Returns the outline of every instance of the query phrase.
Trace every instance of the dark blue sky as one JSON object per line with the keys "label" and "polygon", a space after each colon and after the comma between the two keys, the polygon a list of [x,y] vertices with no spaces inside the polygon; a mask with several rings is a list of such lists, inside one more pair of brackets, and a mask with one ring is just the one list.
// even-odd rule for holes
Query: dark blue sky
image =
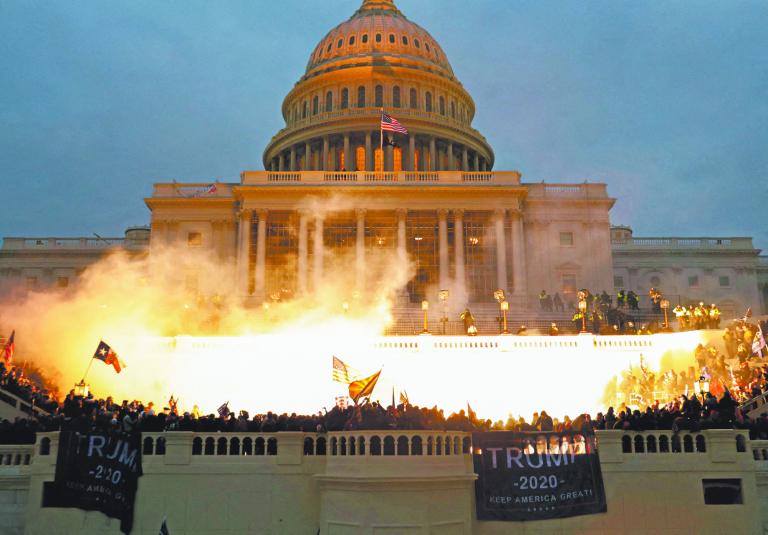
{"label": "dark blue sky", "polygon": [[[758,246],[768,247],[768,2],[731,0],[635,1],[397,0],[404,13],[432,33],[445,49],[457,75],[478,104],[475,124],[496,150],[496,169],[520,169],[526,182],[603,181],[618,200],[611,221],[634,226],[636,235],[754,235]],[[0,212],[0,235],[121,235],[125,226],[148,223],[149,214],[143,202],[155,181],[236,181],[241,169],[261,169],[261,153],[268,140],[283,124],[279,111],[282,99],[302,73],[312,49],[328,30],[351,15],[361,0],[115,1],[44,1],[0,0],[0,180],[3,200]]]}

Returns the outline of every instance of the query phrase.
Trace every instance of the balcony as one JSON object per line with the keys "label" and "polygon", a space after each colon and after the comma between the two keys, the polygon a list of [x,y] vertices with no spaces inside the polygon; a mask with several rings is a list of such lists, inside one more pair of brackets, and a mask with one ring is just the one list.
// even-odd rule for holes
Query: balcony
{"label": "balcony", "polygon": [[7,237],[3,239],[3,245],[2,249],[7,250],[94,250],[122,247],[125,241],[124,238],[38,238],[13,237]]}
{"label": "balcony", "polygon": [[612,246],[614,250],[623,251],[641,251],[655,249],[694,250],[704,249],[708,250],[749,251],[755,251],[751,237],[737,237],[723,238],[701,237],[688,238],[676,237],[655,237],[651,238],[639,237],[632,237],[627,239],[612,240]]}
{"label": "balcony", "polygon": [[395,172],[374,172],[364,171],[342,172],[308,171],[286,171],[282,172],[260,171],[246,171],[241,174],[241,185],[337,185],[341,186],[356,185],[376,186],[382,185],[424,186],[462,185],[467,186],[520,186],[520,175],[517,171],[497,172],[472,172],[452,171],[418,172],[401,171]]}

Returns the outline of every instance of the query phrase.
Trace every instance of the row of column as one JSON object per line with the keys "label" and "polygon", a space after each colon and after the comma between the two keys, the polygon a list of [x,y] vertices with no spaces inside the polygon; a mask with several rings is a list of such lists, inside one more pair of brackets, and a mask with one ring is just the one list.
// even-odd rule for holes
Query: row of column
{"label": "row of column", "polygon": [[[358,146],[365,147],[365,171],[375,171],[374,150],[379,147],[381,141],[379,132],[360,133],[356,138],[363,137],[363,145],[352,145],[350,134],[343,134],[340,143],[332,143],[330,136],[324,136],[314,149],[312,140],[292,147],[272,159],[269,170],[275,172],[316,170],[325,171],[357,171],[356,151]],[[465,146],[458,146],[454,151],[454,144],[449,141],[439,144],[444,146],[443,152],[448,162],[444,166],[438,157],[438,139],[433,136],[426,137],[409,135],[407,144],[402,145],[402,171],[438,171],[445,170],[490,171],[488,163],[477,151],[471,151]],[[384,144],[384,171],[394,171],[394,149],[392,145]],[[421,156],[417,170],[415,156],[418,150]],[[340,154],[342,150],[344,155],[344,164],[342,169]],[[398,134],[398,140],[403,138]]]}
{"label": "row of column", "polygon": [[[525,245],[522,218],[519,211],[510,211],[511,223],[513,294],[522,297],[527,293],[525,267]],[[238,283],[244,296],[249,293],[250,226],[253,210],[241,210],[238,240]],[[265,295],[266,251],[266,229],[268,210],[262,209],[257,211],[258,217],[257,223],[256,258],[254,273],[254,294],[263,299]],[[508,278],[507,253],[507,234],[505,230],[506,209],[499,209],[494,212],[494,223],[497,265],[497,287],[506,290]],[[297,273],[297,290],[301,295],[308,291],[308,231],[309,215],[300,211],[299,218]],[[440,288],[447,288],[450,284],[447,209],[438,209],[439,273]],[[355,279],[358,290],[365,285],[365,209],[356,209],[356,248]],[[463,209],[454,209],[454,259],[456,280],[465,281]],[[320,288],[323,276],[323,230],[324,220],[322,216],[314,216],[315,238],[313,242],[313,288]],[[402,263],[407,261],[406,209],[397,209],[397,256]]]}

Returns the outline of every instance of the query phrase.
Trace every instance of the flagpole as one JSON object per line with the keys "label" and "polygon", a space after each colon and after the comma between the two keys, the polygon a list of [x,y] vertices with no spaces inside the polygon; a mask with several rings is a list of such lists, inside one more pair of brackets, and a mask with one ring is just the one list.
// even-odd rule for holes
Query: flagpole
{"label": "flagpole", "polygon": [[81,382],[84,383],[91,366],[94,359],[92,356],[89,361],[89,363],[86,369],[82,379]]}
{"label": "flagpole", "polygon": [[383,132],[382,123],[384,111],[383,106],[381,109],[380,119],[379,124],[380,122],[380,150],[382,161],[382,172],[385,171],[384,166],[385,160],[383,150]]}

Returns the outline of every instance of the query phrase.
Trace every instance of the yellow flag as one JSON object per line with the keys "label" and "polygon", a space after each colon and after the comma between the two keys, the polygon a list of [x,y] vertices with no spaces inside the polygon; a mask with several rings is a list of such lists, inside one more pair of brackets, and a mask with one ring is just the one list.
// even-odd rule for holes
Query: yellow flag
{"label": "yellow flag", "polygon": [[369,377],[351,382],[349,385],[349,397],[353,399],[356,404],[360,398],[367,397],[371,395],[382,370]]}

